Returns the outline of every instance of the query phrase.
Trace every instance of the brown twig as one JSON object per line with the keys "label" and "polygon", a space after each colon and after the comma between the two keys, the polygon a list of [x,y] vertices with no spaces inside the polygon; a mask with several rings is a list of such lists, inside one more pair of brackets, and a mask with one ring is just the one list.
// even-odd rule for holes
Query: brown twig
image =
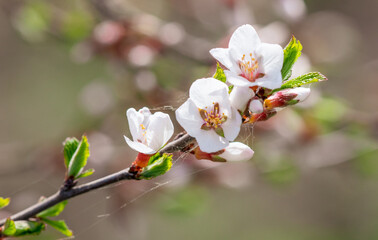
{"label": "brown twig", "polygon": [[[13,220],[27,220],[32,217],[36,216],[39,213],[61,202],[66,200],[108,185],[125,180],[137,180],[135,173],[130,173],[128,168],[104,177],[85,184],[70,188],[64,187],[64,183],[58,192],[54,194],[47,198],[42,202],[37,203],[24,210],[21,211],[9,217]],[[161,149],[159,153],[171,153],[184,150],[186,147],[194,141],[194,138],[186,134],[171,142]],[[6,219],[2,219],[0,222],[0,226],[4,225]]]}

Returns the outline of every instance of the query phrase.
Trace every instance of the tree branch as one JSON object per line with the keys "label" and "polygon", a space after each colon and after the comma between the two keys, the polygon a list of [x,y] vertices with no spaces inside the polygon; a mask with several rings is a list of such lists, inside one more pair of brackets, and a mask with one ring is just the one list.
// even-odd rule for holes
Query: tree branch
{"label": "tree branch", "polygon": [[[130,173],[128,168],[123,170],[93,181],[88,183],[77,186],[78,187],[68,188],[62,186],[58,192],[52,195],[43,201],[35,204],[26,209],[15,214],[10,217],[13,220],[26,220],[37,215],[39,213],[63,201],[80,195],[88,192],[120,181],[127,180],[137,180],[135,173]],[[182,151],[186,149],[194,140],[194,138],[186,134],[171,142],[161,149],[159,153],[172,153],[178,151]],[[0,222],[0,226],[4,225],[6,219],[2,219]]]}

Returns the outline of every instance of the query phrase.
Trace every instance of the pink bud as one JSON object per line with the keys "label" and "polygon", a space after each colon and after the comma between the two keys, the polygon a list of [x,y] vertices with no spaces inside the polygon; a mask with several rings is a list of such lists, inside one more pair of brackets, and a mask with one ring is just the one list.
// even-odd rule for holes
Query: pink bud
{"label": "pink bud", "polygon": [[262,113],[264,109],[263,110],[263,105],[261,101],[262,100],[255,99],[251,101],[249,106],[249,110],[253,113]]}
{"label": "pink bud", "polygon": [[298,87],[300,88],[288,89],[282,90],[275,93],[270,96],[264,101],[264,105],[265,109],[270,110],[276,108],[286,107],[286,106],[295,104],[303,101],[308,97],[310,93],[310,89],[308,88]]}

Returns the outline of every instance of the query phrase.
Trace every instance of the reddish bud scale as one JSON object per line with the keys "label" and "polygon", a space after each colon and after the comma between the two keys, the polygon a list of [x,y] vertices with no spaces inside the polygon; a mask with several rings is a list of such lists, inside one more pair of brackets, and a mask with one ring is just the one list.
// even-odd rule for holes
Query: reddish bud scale
{"label": "reddish bud scale", "polygon": [[193,151],[196,158],[200,160],[203,159],[214,161],[213,156],[216,156],[224,152],[225,150],[223,149],[219,151],[211,153],[208,153],[201,151],[199,147],[198,147]]}
{"label": "reddish bud scale", "polygon": [[150,158],[152,155],[147,154],[139,153],[135,160],[132,164],[130,168],[129,172],[134,173],[140,172],[142,169],[143,168],[147,166]]}
{"label": "reddish bud scale", "polygon": [[270,110],[276,108],[288,106],[293,104],[293,99],[298,95],[294,93],[289,93],[284,91],[280,91],[272,95],[266,99],[265,99],[264,103],[264,107],[268,110]]}
{"label": "reddish bud scale", "polygon": [[264,112],[260,113],[253,113],[242,123],[253,123],[259,121],[263,121],[267,120],[271,117],[275,115],[277,112],[273,110],[265,110]]}

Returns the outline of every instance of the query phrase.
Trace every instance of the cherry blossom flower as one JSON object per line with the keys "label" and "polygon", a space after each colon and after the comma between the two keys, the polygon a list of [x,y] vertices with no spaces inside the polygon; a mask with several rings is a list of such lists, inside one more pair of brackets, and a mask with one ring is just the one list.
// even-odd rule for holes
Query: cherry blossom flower
{"label": "cherry blossom flower", "polygon": [[230,39],[228,48],[215,48],[210,50],[210,54],[228,69],[224,71],[228,82],[236,86],[243,87],[259,86],[271,89],[279,88],[282,84],[281,70],[283,65],[283,50],[280,45],[276,44],[261,43],[260,39],[255,30],[251,25],[243,25],[234,32]]}
{"label": "cherry blossom flower", "polygon": [[213,78],[204,78],[195,81],[190,88],[188,100],[176,110],[176,117],[181,126],[186,130],[188,134],[196,139],[202,151],[207,152],[216,152],[228,146],[229,142],[234,140],[239,134],[241,123],[241,117],[237,110],[231,106],[229,97],[227,84]]}
{"label": "cherry blossom flower", "polygon": [[124,136],[127,143],[130,147],[140,153],[150,155],[155,153],[166,144],[166,143],[171,137],[174,131],[174,127],[168,114],[157,112],[152,115],[150,111],[146,106],[138,111],[133,108],[128,109],[126,113],[128,120],[129,126],[133,141],[128,138],[129,137]]}

